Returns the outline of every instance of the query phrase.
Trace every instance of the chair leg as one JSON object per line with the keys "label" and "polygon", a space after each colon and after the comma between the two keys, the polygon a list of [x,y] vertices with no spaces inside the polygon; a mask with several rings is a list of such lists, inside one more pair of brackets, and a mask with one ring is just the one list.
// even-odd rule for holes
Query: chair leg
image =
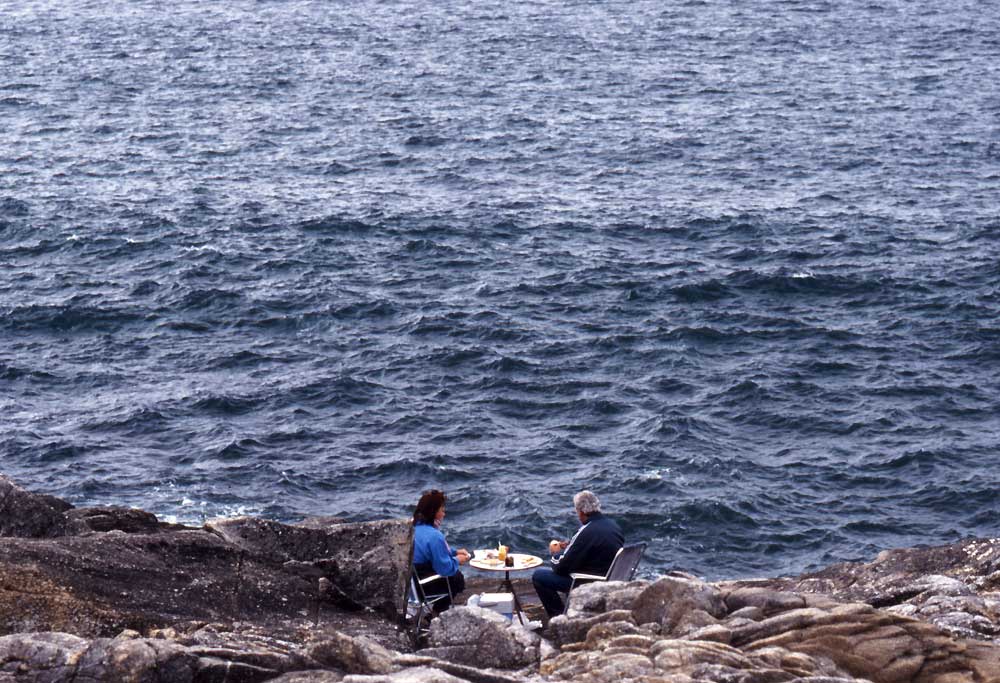
{"label": "chair leg", "polygon": [[562,614],[565,615],[568,611],[568,609],[573,588],[575,587],[575,579],[572,579],[570,588],[566,595],[564,602],[564,608]]}
{"label": "chair leg", "polygon": [[419,645],[420,633],[424,612],[424,607],[423,603],[420,603],[417,609],[416,615],[414,617],[414,624],[412,638],[414,645]]}

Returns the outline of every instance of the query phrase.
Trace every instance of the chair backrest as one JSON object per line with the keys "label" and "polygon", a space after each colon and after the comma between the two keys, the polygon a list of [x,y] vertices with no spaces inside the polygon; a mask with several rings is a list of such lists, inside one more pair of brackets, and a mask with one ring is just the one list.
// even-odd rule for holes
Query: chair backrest
{"label": "chair backrest", "polygon": [[648,543],[639,543],[637,544],[627,545],[620,549],[613,562],[609,570],[607,580],[612,581],[631,581],[634,577],[636,571],[645,549]]}
{"label": "chair backrest", "polygon": [[613,558],[611,563],[608,568],[603,579],[601,580],[606,581],[611,580],[611,576],[623,552],[624,548],[619,548]]}
{"label": "chair backrest", "polygon": [[421,579],[415,567],[411,569],[410,584],[410,595],[415,601],[430,604],[444,597],[452,597],[450,583],[444,582],[444,588],[438,588],[438,592],[428,593],[424,582],[440,580],[444,577],[435,575]]}

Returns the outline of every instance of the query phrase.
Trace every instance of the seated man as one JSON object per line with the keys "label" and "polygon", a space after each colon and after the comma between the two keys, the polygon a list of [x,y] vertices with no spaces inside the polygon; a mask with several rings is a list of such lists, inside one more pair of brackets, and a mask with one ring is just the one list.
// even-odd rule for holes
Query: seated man
{"label": "seated man", "polygon": [[618,525],[611,519],[601,514],[600,501],[594,493],[585,490],[576,494],[573,499],[575,511],[582,525],[569,542],[553,540],[550,544],[552,568],[538,568],[533,574],[532,578],[535,589],[549,617],[563,613],[564,605],[559,592],[568,593],[572,582],[570,573],[584,573],[598,575],[606,574],[618,551],[624,544],[624,537]]}

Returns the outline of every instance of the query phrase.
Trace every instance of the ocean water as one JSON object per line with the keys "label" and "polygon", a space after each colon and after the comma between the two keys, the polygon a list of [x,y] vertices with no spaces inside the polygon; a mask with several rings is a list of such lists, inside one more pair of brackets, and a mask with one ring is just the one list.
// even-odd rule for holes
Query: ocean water
{"label": "ocean water", "polygon": [[83,0],[73,3],[2,0],[0,24],[0,469],[26,487],[82,504],[132,505],[193,525],[215,516],[253,514],[289,521],[317,513],[361,519],[408,515],[422,489],[447,490],[449,539],[468,548],[503,542],[541,554],[549,537],[572,534],[571,494],[591,487],[632,539],[650,542],[643,571],[681,569],[714,578],[797,572],[895,547],[996,535],[1000,393],[1000,9],[980,2],[918,3],[897,0],[444,2],[257,0]]}

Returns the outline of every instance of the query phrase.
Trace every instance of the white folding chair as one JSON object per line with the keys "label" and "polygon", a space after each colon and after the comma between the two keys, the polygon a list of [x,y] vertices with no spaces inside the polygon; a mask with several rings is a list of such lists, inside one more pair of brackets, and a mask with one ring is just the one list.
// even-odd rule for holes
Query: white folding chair
{"label": "white folding chair", "polygon": [[619,549],[607,571],[604,575],[600,575],[581,573],[571,573],[571,584],[564,607],[564,615],[568,609],[569,598],[578,582],[617,581],[631,581],[634,577],[639,563],[648,543],[639,543],[637,544],[627,545]]}
{"label": "white folding chair", "polygon": [[415,643],[430,630],[424,624],[425,617],[429,619],[433,612],[433,605],[444,598],[453,599],[450,583],[446,580],[444,584],[447,588],[446,592],[429,594],[425,592],[424,587],[436,580],[443,579],[440,575],[435,574],[422,578],[418,577],[415,568],[411,573],[407,605],[407,616],[412,620],[413,628],[412,637]]}

